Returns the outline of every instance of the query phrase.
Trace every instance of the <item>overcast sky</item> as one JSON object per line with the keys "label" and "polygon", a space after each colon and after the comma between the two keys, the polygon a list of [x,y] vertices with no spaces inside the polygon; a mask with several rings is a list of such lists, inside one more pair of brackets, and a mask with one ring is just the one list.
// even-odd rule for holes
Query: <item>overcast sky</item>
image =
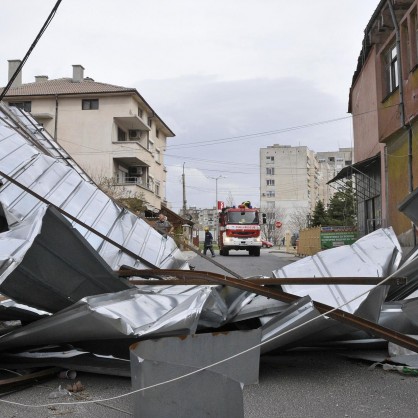
{"label": "overcast sky", "polygon": [[[352,147],[352,124],[348,112],[348,94],[367,24],[379,0],[301,0],[294,2],[279,0],[152,0],[63,0],[54,19],[33,51],[23,70],[23,83],[34,82],[34,75],[48,75],[50,79],[72,76],[72,64],[82,64],[86,75],[97,81],[136,88],[177,136],[168,140],[165,162],[168,168],[167,199],[176,213],[183,205],[181,174],[185,172],[187,206],[210,207],[215,204],[215,191],[218,184],[218,200],[225,200],[231,192],[236,204],[249,199],[257,206],[259,202],[259,149],[274,144],[297,146],[304,145],[315,151],[337,151],[339,147]],[[57,0],[17,0],[2,3],[2,28],[0,86],[7,83],[8,59],[22,59],[54,6]]]}

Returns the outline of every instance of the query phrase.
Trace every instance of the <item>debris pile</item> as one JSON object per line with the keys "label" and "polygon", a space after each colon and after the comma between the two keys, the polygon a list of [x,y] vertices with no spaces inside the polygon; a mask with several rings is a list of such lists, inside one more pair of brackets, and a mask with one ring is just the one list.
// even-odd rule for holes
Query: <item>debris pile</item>
{"label": "debris pile", "polygon": [[[276,281],[262,283],[254,278],[237,278],[192,271],[175,242],[169,237],[162,236],[145,222],[105,195],[75,163],[29,115],[18,109],[0,105],[0,293],[4,296],[0,302],[0,364],[6,368],[41,368],[47,376],[63,368],[127,376],[131,373],[135,388],[141,388],[188,373],[198,373],[199,379],[191,378],[187,387],[196,387],[207,396],[216,387],[229,394],[224,410],[213,410],[214,415],[242,416],[241,384],[257,381],[259,355],[269,351],[304,346],[367,344],[371,341],[390,342],[417,352],[417,334],[418,249],[403,260],[401,248],[391,228],[381,229],[358,240],[355,244],[324,251],[272,272]],[[153,396],[166,399],[162,413],[169,415],[170,400],[178,399],[185,388],[181,385],[170,391],[162,388],[137,404],[138,411],[154,415]],[[229,359],[216,368],[211,365],[241,352],[248,352],[239,360]],[[347,278],[365,279],[360,285],[348,284]],[[196,284],[186,283],[191,274],[200,282]],[[315,279],[316,283],[300,284],[302,278]],[[377,286],[366,281],[371,278],[384,282]],[[335,283],[327,284],[326,278],[335,278]],[[176,410],[181,414],[186,414],[187,408]]]}

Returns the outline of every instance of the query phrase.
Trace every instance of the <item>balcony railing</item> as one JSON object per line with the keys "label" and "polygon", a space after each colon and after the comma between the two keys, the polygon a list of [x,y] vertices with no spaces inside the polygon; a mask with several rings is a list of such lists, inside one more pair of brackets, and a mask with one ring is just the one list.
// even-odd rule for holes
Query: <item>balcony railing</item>
{"label": "balcony railing", "polygon": [[135,185],[145,189],[149,191],[154,192],[154,184],[151,182],[143,180],[142,177],[136,176],[128,176],[124,177],[117,177],[115,182],[119,185],[124,186],[133,186]]}

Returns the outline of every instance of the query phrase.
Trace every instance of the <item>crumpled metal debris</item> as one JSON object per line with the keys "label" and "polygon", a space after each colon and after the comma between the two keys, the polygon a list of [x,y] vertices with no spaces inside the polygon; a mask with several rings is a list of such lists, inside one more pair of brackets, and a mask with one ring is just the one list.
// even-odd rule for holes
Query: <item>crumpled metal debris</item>
{"label": "crumpled metal debris", "polygon": [[[145,222],[117,204],[102,192],[58,144],[42,131],[30,115],[0,104],[0,203],[0,291],[22,310],[22,322],[31,322],[0,336],[0,352],[49,345],[71,344],[94,353],[120,353],[128,350],[128,343],[141,341],[141,347],[158,348],[165,356],[174,354],[175,350],[162,346],[174,336],[176,343],[187,340],[184,347],[198,334],[199,340],[215,344],[222,339],[211,336],[206,331],[226,327],[259,328],[254,332],[262,342],[261,352],[330,341],[371,338],[367,333],[320,314],[317,302],[340,308],[351,314],[404,331],[415,331],[416,302],[412,299],[418,288],[417,264],[418,252],[413,253],[401,266],[401,248],[391,228],[380,229],[360,239],[354,244],[320,252],[273,272],[274,277],[386,277],[392,274],[401,274],[413,279],[414,285],[390,289],[390,300],[386,300],[389,286],[315,285],[281,285],[282,290],[302,298],[293,303],[285,303],[229,286],[162,286],[154,288],[150,279],[150,285],[134,287],[113,273],[122,267],[176,269],[188,269],[189,265],[172,239],[163,237]],[[164,379],[172,372],[176,374],[202,366],[203,348],[195,352],[196,364],[154,364],[152,359],[143,362],[139,368],[156,371]],[[205,386],[216,385],[235,400],[240,398],[240,386],[234,378],[221,378],[211,370],[203,373]],[[215,350],[220,358],[230,354],[229,348],[217,346]],[[243,346],[260,343],[241,335]],[[136,351],[133,358],[137,362],[140,356]],[[254,350],[253,356],[259,356],[260,350]],[[135,364],[134,379],[139,371]],[[2,302],[5,311],[9,307]],[[411,298],[406,304],[404,297]]]}
{"label": "crumpled metal debris", "polygon": [[[353,244],[322,251],[313,256],[307,257],[273,272],[274,277],[342,277],[346,276],[357,277],[386,277],[396,270],[402,258],[401,248],[392,228],[384,228],[362,237]],[[283,291],[300,296],[308,295],[314,300],[335,307],[340,307],[344,310],[370,320],[377,322],[380,314],[380,309],[388,291],[388,286],[381,286],[373,288],[372,286],[328,285],[282,285]]]}
{"label": "crumpled metal debris", "polygon": [[119,291],[131,288],[128,282],[118,278],[106,263],[79,233],[72,227],[68,221],[53,208],[44,205],[40,207],[19,224],[11,226],[10,230],[0,234],[0,292],[18,302],[48,312],[56,312],[71,305],[86,296]]}
{"label": "crumpled metal debris", "polygon": [[99,346],[106,340],[120,340],[119,344],[125,347],[127,353],[128,347],[124,339],[167,336],[174,335],[188,335],[196,332],[199,316],[206,303],[213,304],[210,300],[214,291],[211,287],[195,287],[194,292],[190,294],[179,294],[163,295],[137,289],[132,289],[119,292],[87,297],[65,309],[49,317],[42,319],[11,332],[0,338],[0,351],[33,346],[42,346],[50,344],[61,344],[79,342],[86,342],[93,341]]}
{"label": "crumpled metal debris", "polygon": [[[137,259],[124,253],[76,222],[71,223],[109,265],[113,271],[124,265],[140,268],[148,268],[140,258],[156,267],[165,268],[189,269],[188,264],[172,238],[164,238],[146,222],[117,204],[96,186],[65,152],[29,114],[17,117],[23,113],[18,109],[12,109],[0,103],[0,171],[10,177],[59,208],[63,209],[75,218],[138,255]],[[8,209],[15,219],[21,221],[46,204],[11,182],[3,178],[0,190],[0,200]],[[21,135],[23,130],[27,136]]]}

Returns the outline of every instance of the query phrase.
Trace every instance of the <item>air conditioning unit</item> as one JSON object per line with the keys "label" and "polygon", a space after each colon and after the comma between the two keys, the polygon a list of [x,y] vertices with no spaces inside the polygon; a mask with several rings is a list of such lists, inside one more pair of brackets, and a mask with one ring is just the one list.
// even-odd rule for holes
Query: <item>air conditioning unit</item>
{"label": "air conditioning unit", "polygon": [[132,166],[134,167],[129,167],[128,170],[129,176],[141,176],[143,172],[143,168],[139,166]]}
{"label": "air conditioning unit", "polygon": [[139,139],[141,135],[141,131],[139,130],[129,130],[129,138],[132,139]]}

